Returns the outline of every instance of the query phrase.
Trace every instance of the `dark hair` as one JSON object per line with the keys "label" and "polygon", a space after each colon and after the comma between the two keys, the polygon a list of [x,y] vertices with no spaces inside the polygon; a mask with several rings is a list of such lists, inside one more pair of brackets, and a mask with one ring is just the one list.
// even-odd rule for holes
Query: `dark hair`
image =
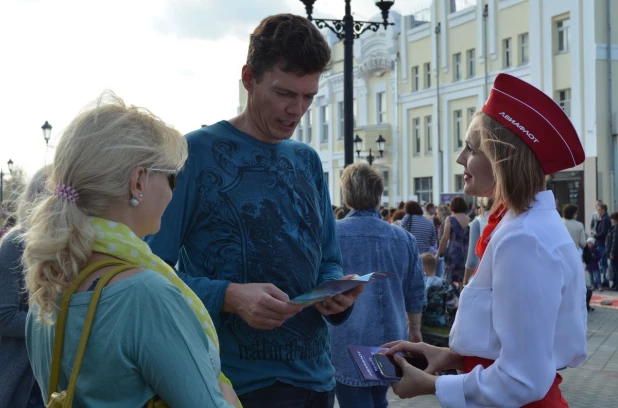
{"label": "dark hair", "polygon": [[351,211],[350,208],[349,208],[345,206],[341,206],[343,207],[339,207],[336,212],[335,215],[336,220],[342,219],[346,217]]}
{"label": "dark hair", "polygon": [[573,204],[567,204],[563,209],[563,217],[568,220],[569,220],[573,219],[575,215],[578,210],[577,206]]}
{"label": "dark hair", "polygon": [[306,18],[291,14],[278,14],[269,16],[262,20],[251,35],[246,63],[251,66],[255,77],[259,80],[265,72],[270,70],[275,66],[285,72],[293,72],[301,76],[304,75],[324,72],[330,68],[331,50],[322,33]]}
{"label": "dark hair", "polygon": [[403,219],[405,215],[405,211],[403,210],[397,210],[395,211],[394,211],[391,217],[391,222],[397,221]]}
{"label": "dark hair", "polygon": [[608,206],[605,204],[602,204],[600,207],[606,214],[608,210]]}
{"label": "dark hair", "polygon": [[405,205],[404,201],[401,201],[398,205],[397,210],[404,210]]}
{"label": "dark hair", "polygon": [[433,203],[429,202],[427,203],[426,203],[424,207],[427,212],[430,212],[428,211],[435,208],[435,205]]}
{"label": "dark hair", "polygon": [[380,213],[382,217],[390,217],[390,212],[389,210],[384,208],[384,209],[381,210]]}
{"label": "dark hair", "polygon": [[451,199],[450,204],[450,210],[455,213],[466,213],[468,210],[468,206],[463,197],[456,196]]}
{"label": "dark hair", "polygon": [[612,219],[618,221],[618,212],[614,212],[610,215],[610,219]]}
{"label": "dark hair", "polygon": [[405,205],[405,211],[407,214],[414,215],[423,215],[423,211],[421,207],[418,202],[414,201],[408,201]]}

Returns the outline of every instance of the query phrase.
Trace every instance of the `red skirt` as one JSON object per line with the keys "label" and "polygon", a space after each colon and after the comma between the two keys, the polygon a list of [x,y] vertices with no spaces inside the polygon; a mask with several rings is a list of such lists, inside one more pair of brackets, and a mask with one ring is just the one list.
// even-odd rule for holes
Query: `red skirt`
{"label": "red skirt", "polygon": [[[531,403],[524,406],[526,408],[559,408],[568,407],[568,403],[562,396],[559,385],[562,381],[562,377],[557,373],[553,383],[548,392],[543,399]],[[478,357],[472,357],[464,356],[464,373],[470,373],[477,365],[481,365],[485,368],[487,368],[493,364],[495,360],[491,360]]]}

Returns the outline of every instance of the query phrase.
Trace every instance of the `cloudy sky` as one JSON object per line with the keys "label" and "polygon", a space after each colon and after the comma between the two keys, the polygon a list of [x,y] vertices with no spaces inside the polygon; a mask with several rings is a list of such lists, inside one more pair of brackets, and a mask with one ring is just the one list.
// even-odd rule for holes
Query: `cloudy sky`
{"label": "cloudy sky", "polygon": [[[235,115],[238,103],[238,81],[248,45],[248,35],[262,18],[270,14],[289,12],[305,15],[301,0],[0,0],[0,166],[6,172],[9,158],[30,175],[46,162],[53,160],[53,148],[63,129],[80,110],[106,89],[112,90],[128,103],[145,106],[183,133]],[[313,16],[328,18],[341,18],[344,12],[344,0],[316,0]],[[352,9],[357,19],[369,19],[379,12],[373,0],[352,0]],[[393,9],[407,14],[425,0],[397,0]],[[41,126],[47,119],[53,127],[49,150],[45,146]]]}

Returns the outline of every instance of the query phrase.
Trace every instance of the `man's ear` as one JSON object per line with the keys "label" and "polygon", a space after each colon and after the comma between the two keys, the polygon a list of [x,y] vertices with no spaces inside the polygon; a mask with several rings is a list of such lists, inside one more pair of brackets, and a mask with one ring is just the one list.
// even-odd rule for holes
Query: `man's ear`
{"label": "man's ear", "polygon": [[252,92],[255,82],[255,78],[254,71],[252,66],[248,64],[245,64],[242,68],[241,75],[241,79],[244,87],[248,92]]}

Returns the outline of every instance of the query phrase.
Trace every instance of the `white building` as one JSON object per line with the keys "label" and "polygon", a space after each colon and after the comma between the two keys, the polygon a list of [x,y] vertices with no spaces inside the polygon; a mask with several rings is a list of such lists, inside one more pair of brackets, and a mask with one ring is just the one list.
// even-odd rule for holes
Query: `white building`
{"label": "white building", "polygon": [[[375,33],[367,32],[354,42],[354,91],[355,131],[364,141],[363,158],[372,148],[372,155],[377,156],[375,141],[380,134],[387,140],[384,155],[372,164],[383,172],[387,186],[383,200],[385,205],[393,206],[408,199],[439,202],[441,193],[461,192],[463,188],[463,168],[454,162],[464,144],[465,133],[473,113],[481,107],[496,75],[502,71],[517,76],[535,85],[554,98],[568,113],[582,140],[587,160],[580,166],[555,174],[550,185],[562,205],[572,202],[580,206],[580,219],[588,218],[598,197],[610,205],[610,211],[618,209],[614,192],[613,168],[618,162],[613,160],[611,133],[618,134],[618,24],[611,25],[611,40],[608,47],[608,18],[618,22],[618,0],[435,0],[426,2],[426,8],[401,15],[391,11],[390,19],[396,24]],[[297,131],[295,137],[313,146],[321,156],[334,205],[341,204],[339,177],[344,167],[343,146],[343,45],[331,32],[325,32],[333,50],[333,68],[323,75],[319,92]],[[608,53],[611,61],[611,82],[608,73]],[[241,86],[240,104],[244,106],[244,91]],[[612,96],[612,113],[608,105]],[[377,14],[373,20],[381,21]]]}

